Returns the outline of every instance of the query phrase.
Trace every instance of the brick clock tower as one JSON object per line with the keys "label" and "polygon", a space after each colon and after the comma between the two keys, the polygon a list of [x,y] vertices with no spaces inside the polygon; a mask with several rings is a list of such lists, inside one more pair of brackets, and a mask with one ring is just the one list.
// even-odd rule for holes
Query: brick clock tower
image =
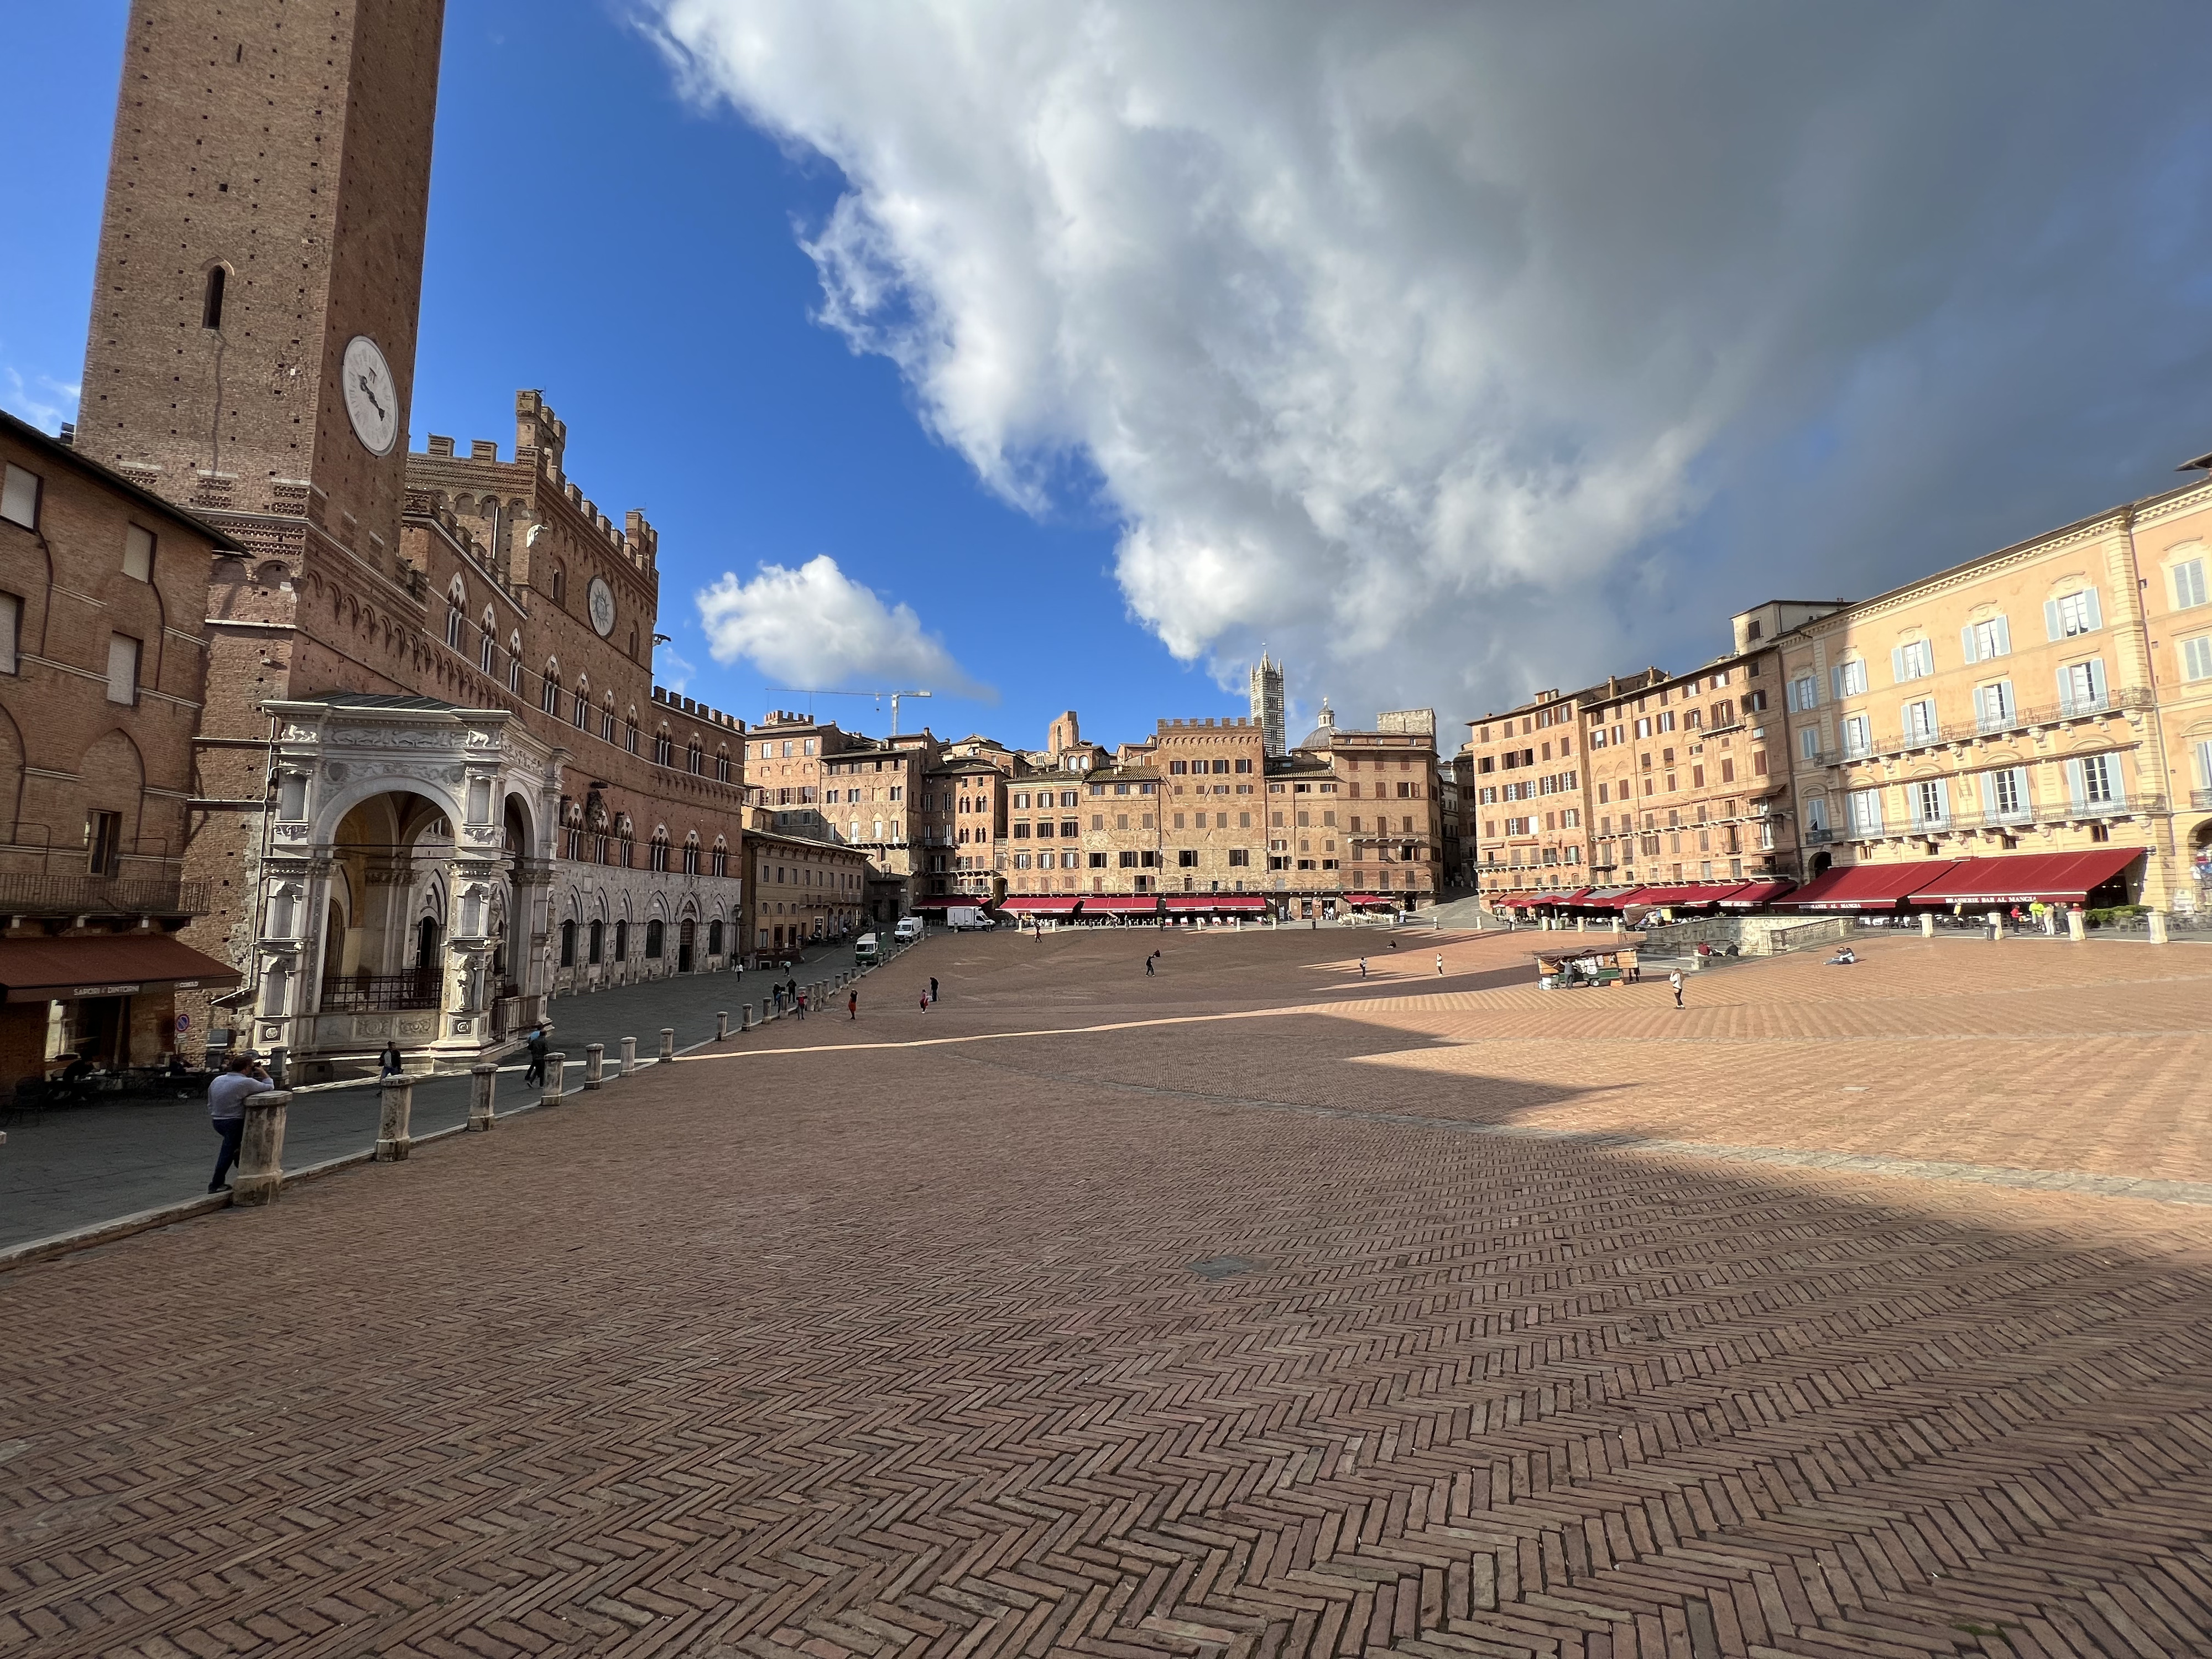
{"label": "brick clock tower", "polygon": [[[301,948],[268,949],[271,915],[305,915],[305,900],[273,908],[284,888],[281,831],[268,811],[277,767],[269,706],[333,694],[405,695],[404,652],[371,649],[379,641],[420,637],[430,599],[423,574],[403,557],[402,524],[444,0],[133,0],[127,27],[76,441],[79,450],[227,530],[249,555],[215,561],[206,593],[208,667],[185,851],[186,876],[205,884],[217,908],[184,935],[196,947],[248,969],[250,989],[295,966]],[[196,1028],[296,1045],[300,1032],[251,1019],[250,1007],[179,1000]],[[351,603],[343,627],[330,596],[343,593]]]}
{"label": "brick clock tower", "polygon": [[444,0],[133,0],[102,227],[76,444],[86,453],[202,514],[297,573],[300,559],[343,558],[404,586],[398,550]]}

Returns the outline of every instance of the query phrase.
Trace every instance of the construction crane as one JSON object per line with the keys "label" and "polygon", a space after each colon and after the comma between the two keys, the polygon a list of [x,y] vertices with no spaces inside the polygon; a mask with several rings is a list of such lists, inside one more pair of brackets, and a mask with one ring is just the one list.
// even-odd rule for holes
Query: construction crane
{"label": "construction crane", "polygon": [[934,694],[926,690],[910,690],[880,691],[833,690],[795,688],[764,688],[766,695],[776,696],[805,696],[810,699],[821,696],[858,697],[874,699],[879,710],[884,699],[888,698],[890,705],[891,720],[890,736],[899,736],[899,707],[902,698],[930,698]]}

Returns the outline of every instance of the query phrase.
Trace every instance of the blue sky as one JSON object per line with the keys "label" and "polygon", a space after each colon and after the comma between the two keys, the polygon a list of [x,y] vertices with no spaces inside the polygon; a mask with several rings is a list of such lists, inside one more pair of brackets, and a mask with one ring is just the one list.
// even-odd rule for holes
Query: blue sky
{"label": "blue sky", "polygon": [[[1720,648],[1729,611],[1773,594],[1864,594],[2172,482],[2172,464],[2212,445],[2212,37],[2189,4],[1871,3],[1841,13],[1704,1],[1556,9],[984,0],[886,9],[861,0],[449,0],[413,431],[512,441],[512,392],[538,386],[571,427],[571,472],[611,514],[642,507],[662,532],[664,678],[750,719],[775,684],[932,685],[908,722],[1030,744],[1066,706],[1103,741],[1144,736],[1155,718],[1242,712],[1233,685],[1263,641],[1289,660],[1296,720],[1328,692],[1345,712],[1432,702],[1445,726],[1528,694],[1656,661],[1678,669]],[[15,11],[0,145],[43,163],[13,174],[19,244],[0,264],[0,404],[51,427],[73,412],[125,13],[123,0],[76,0]],[[817,712],[882,731],[888,712],[831,698]],[[714,638],[697,604],[726,574]]]}

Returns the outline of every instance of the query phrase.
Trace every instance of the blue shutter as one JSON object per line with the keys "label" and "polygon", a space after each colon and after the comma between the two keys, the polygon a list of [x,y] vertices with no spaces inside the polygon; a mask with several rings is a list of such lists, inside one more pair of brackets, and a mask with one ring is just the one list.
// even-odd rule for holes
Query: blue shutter
{"label": "blue shutter", "polygon": [[1975,630],[1973,625],[1970,624],[1961,629],[1962,662],[1970,665],[1979,660],[1976,655]]}
{"label": "blue shutter", "polygon": [[2087,627],[2093,630],[2101,627],[2101,617],[2098,590],[2093,586],[2086,590]]}
{"label": "blue shutter", "polygon": [[1993,620],[1994,636],[1992,655],[2009,654],[2008,623],[2006,617],[2001,615]]}
{"label": "blue shutter", "polygon": [[2069,800],[2073,811],[2077,816],[2081,813],[2086,803],[2086,787],[2082,763],[2078,759],[2067,759],[2064,763],[2065,774]]}
{"label": "blue shutter", "polygon": [[1985,821],[1994,821],[1997,813],[1997,798],[1995,775],[1989,773],[1984,773],[1978,777],[1982,811]]}
{"label": "blue shutter", "polygon": [[1973,698],[1974,714],[1978,727],[1989,724],[1990,714],[1986,705],[1986,696],[1988,688],[1977,686],[1974,690]]}
{"label": "blue shutter", "polygon": [[1839,665],[1831,670],[1832,699],[1839,702],[1845,696],[1844,669]]}
{"label": "blue shutter", "polygon": [[2063,665],[2056,672],[2061,713],[2071,713],[2073,709],[2073,694],[2069,670]]}
{"label": "blue shutter", "polygon": [[2045,603],[2044,609],[2048,639],[2054,641],[2063,638],[2058,612],[2058,605],[2057,600],[2049,600]]}
{"label": "blue shutter", "polygon": [[2104,665],[2100,657],[2090,659],[2087,665],[2089,672],[2091,703],[2093,707],[2101,705],[2105,698],[2106,687]]}
{"label": "blue shutter", "polygon": [[1902,646],[1892,649],[1893,678],[1893,683],[1903,684],[1906,678],[1904,668],[1904,653]]}

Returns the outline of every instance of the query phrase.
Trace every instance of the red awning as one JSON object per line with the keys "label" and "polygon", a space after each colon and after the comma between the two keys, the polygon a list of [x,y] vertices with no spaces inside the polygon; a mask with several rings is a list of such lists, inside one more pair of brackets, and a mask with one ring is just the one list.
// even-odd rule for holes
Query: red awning
{"label": "red awning", "polygon": [[1579,908],[1616,909],[1641,889],[1632,887],[1593,888],[1586,890],[1573,902]]}
{"label": "red awning", "polygon": [[2143,853],[2142,848],[2110,847],[2073,852],[1966,859],[1911,895],[1911,903],[1927,906],[2007,904],[2035,902],[2083,903],[2092,890],[2119,875]]}
{"label": "red awning", "polygon": [[1722,908],[1746,909],[1772,902],[1792,890],[1795,884],[1791,880],[1784,878],[1749,883],[1724,895],[1719,901]]}
{"label": "red awning", "polygon": [[0,984],[6,988],[6,1001],[16,1003],[126,995],[145,991],[224,988],[240,984],[243,975],[163,933],[129,933],[0,941]]}
{"label": "red awning", "polygon": [[1382,896],[1361,894],[1347,896],[1340,902],[1356,907],[1395,906],[1397,900],[1389,896]]}
{"label": "red awning", "polygon": [[1122,913],[1156,914],[1160,902],[1157,896],[1106,896],[1092,895],[1083,897],[1083,907],[1085,914]]}
{"label": "red awning", "polygon": [[1013,895],[1005,899],[1000,907],[1009,911],[1030,914],[1073,914],[1084,901],[1079,896],[1037,896]]}
{"label": "red awning", "polygon": [[1896,863],[1854,865],[1830,870],[1781,902],[1782,908],[1790,909],[1854,911],[1891,908],[1907,896],[1928,885],[1952,868],[1957,860],[1918,860]]}
{"label": "red awning", "polygon": [[1261,912],[1266,908],[1266,899],[1261,895],[1170,895],[1163,902],[1170,912]]}
{"label": "red awning", "polygon": [[1693,908],[1718,903],[1723,896],[1735,890],[1736,884],[1702,884],[1648,887],[1638,890],[1621,902],[1624,905],[1674,908]]}

